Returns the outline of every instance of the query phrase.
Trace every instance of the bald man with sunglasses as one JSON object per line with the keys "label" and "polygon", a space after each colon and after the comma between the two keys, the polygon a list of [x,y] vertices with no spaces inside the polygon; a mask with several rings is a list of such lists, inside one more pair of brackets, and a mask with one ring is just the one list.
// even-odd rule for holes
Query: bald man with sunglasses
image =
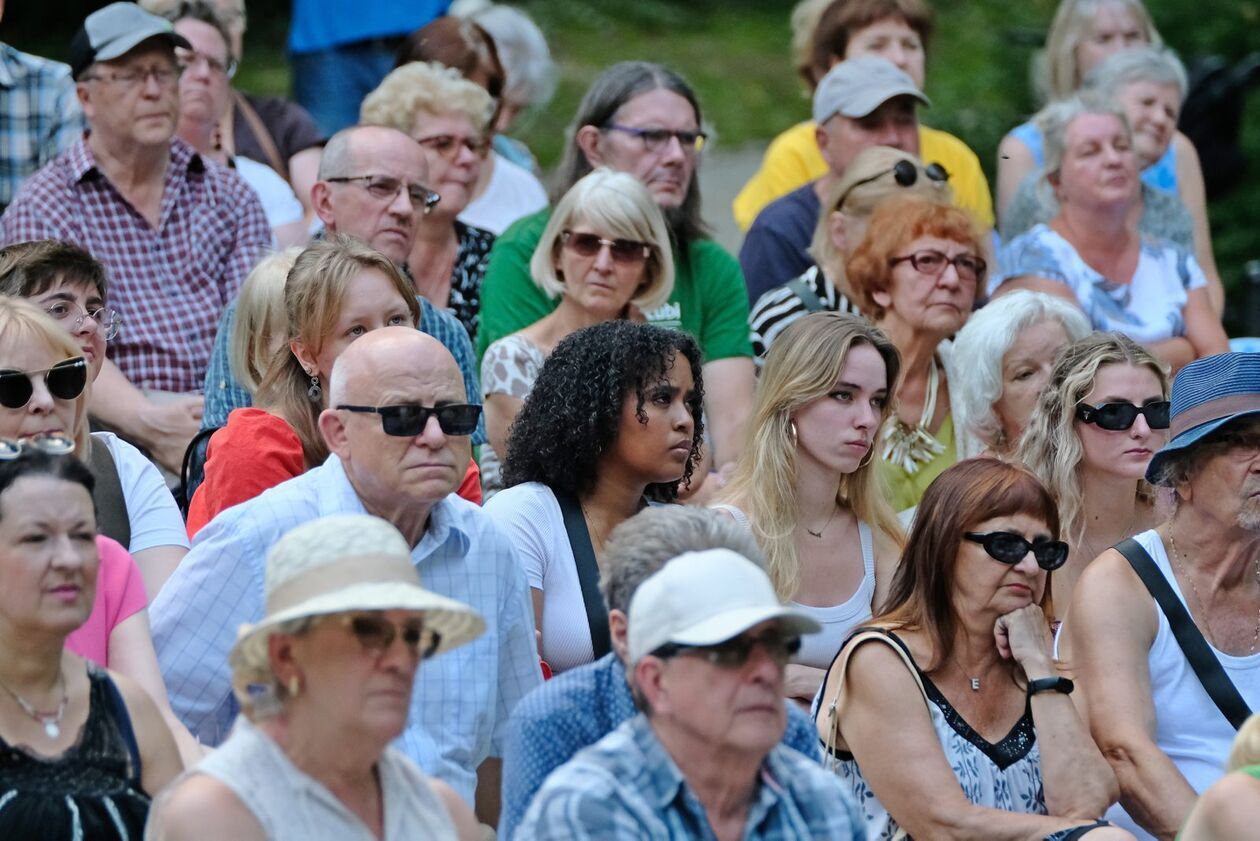
{"label": "bald man with sunglasses", "polygon": [[519,699],[541,682],[530,599],[523,571],[507,539],[478,507],[454,495],[470,456],[470,438],[480,416],[480,405],[469,404],[459,368],[448,350],[435,338],[406,327],[384,327],[357,340],[336,360],[329,387],[329,404],[318,424],[332,454],[325,463],[219,515],[199,532],[193,548],[152,605],[154,639],[175,712],[204,743],[217,744],[225,738],[238,709],[231,690],[227,656],[241,623],[257,621],[263,614],[263,561],[272,544],[297,524],[336,513],[368,513],[387,519],[407,538],[418,573],[428,589],[471,605],[487,619],[487,633],[456,656],[434,660],[413,694],[409,724],[397,746],[427,772],[449,783],[467,802],[482,801],[481,819],[492,825],[497,818],[500,755],[508,715]]}

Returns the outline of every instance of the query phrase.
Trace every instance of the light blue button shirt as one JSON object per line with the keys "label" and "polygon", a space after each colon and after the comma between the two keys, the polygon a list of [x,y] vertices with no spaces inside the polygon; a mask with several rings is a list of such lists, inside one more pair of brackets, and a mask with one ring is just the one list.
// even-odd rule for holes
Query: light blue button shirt
{"label": "light blue button shirt", "polygon": [[[433,507],[427,530],[411,555],[424,586],[442,595],[465,602],[484,615],[488,627],[481,639],[425,662],[418,674],[407,728],[395,745],[427,772],[448,782],[471,804],[476,784],[476,769],[487,756],[501,756],[504,731],[514,704],[542,681],[525,576],[507,539],[478,507],[452,494]],[[199,532],[191,550],[151,604],[153,636],[172,707],[197,738],[213,746],[226,738],[239,708],[232,693],[227,656],[241,623],[258,621],[263,615],[265,558],[272,545],[295,525],[332,514],[366,512],[335,454],[322,465],[222,513]]]}

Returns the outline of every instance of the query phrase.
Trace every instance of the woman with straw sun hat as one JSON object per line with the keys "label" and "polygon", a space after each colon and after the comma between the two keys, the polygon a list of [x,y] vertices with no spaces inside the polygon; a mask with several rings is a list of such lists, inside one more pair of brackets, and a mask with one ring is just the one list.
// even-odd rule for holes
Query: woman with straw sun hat
{"label": "woman with straw sun hat", "polygon": [[243,625],[230,657],[234,688],[243,711],[226,743],[172,786],[154,808],[149,837],[163,841],[191,838],[342,840],[371,839],[473,839],[482,832],[469,808],[447,785],[424,775],[410,760],[388,745],[404,730],[419,661],[472,641],[484,631],[485,621],[470,607],[422,589],[405,540],[391,524],[369,515],[339,515],[308,522],[287,533],[268,554],[265,582],[266,614],[256,625]]}

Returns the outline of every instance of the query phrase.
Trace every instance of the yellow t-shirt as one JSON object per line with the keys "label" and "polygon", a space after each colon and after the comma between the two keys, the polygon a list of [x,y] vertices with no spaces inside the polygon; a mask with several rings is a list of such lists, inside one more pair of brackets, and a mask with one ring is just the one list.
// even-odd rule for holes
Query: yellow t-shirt
{"label": "yellow t-shirt", "polygon": [[[813,121],[804,121],[783,132],[770,143],[759,170],[744,186],[733,203],[734,218],[741,230],[746,231],[760,211],[772,201],[826,173],[827,166],[817,146]],[[976,155],[965,143],[951,134],[919,125],[920,156],[923,161],[940,163],[949,174],[956,205],[971,212],[984,227],[992,228],[994,224],[992,201],[988,184]]]}

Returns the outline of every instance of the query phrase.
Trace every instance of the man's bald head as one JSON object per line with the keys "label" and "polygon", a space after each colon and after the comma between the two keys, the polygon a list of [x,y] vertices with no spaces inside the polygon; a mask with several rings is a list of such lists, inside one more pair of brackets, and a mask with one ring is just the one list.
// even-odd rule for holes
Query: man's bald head
{"label": "man's bald head", "polygon": [[401,379],[450,380],[458,393],[457,403],[467,399],[461,372],[453,356],[441,342],[429,335],[409,327],[386,327],[369,333],[355,341],[343,352],[334,365],[330,380],[330,404],[372,402],[390,391],[391,383],[396,383]]}

